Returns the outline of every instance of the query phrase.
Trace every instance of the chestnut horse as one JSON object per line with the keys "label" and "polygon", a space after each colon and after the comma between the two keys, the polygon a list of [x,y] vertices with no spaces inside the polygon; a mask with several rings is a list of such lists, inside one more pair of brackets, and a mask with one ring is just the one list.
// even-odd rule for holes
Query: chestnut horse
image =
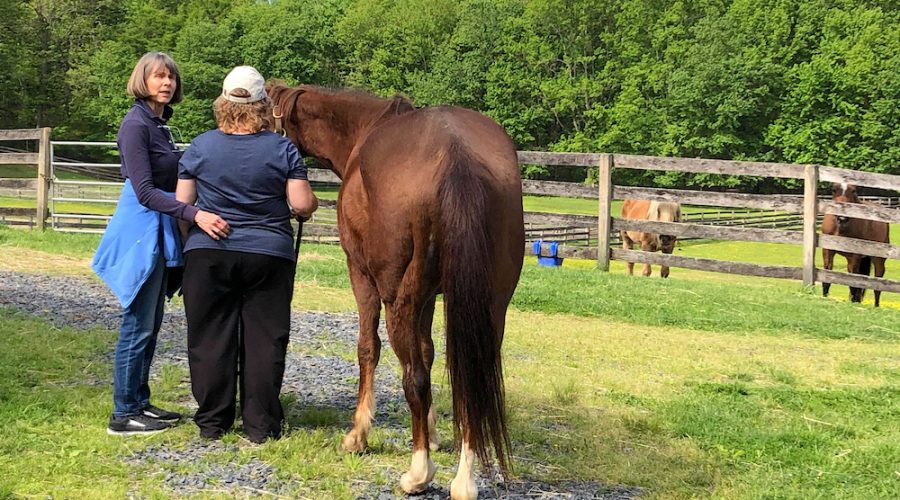
{"label": "chestnut horse", "polygon": [[458,107],[415,108],[404,98],[383,99],[353,90],[329,90],[312,86],[287,87],[270,84],[269,95],[283,113],[285,131],[301,150],[329,167],[342,180],[337,205],[339,234],[359,312],[358,360],[360,373],[357,405],[351,429],[342,441],[346,451],[364,451],[374,411],[373,377],[382,346],[377,333],[381,303],[385,308],[389,341],[402,366],[403,389],[411,412],[413,453],[409,471],[401,475],[400,486],[407,494],[425,490],[436,472],[429,452],[439,446],[431,390],[431,371],[434,355],[431,333],[436,296],[443,292],[447,362],[452,392],[454,430],[460,446],[460,466],[450,488],[452,498],[474,499],[477,495],[473,464],[476,455],[484,466],[490,463],[491,448],[502,470],[506,472],[510,445],[506,425],[501,353],[506,311],[519,279],[524,255],[524,230],[520,171],[513,142],[499,124],[476,112]]}
{"label": "chestnut horse", "polygon": [[[825,214],[822,225],[822,233],[878,242],[889,243],[889,224],[885,222]],[[885,272],[885,257],[874,257],[853,253],[822,248],[823,268],[830,271],[833,267],[834,254],[838,253],[846,258],[848,272],[868,276],[873,262],[875,277],[883,277]],[[832,189],[833,201],[848,203],[861,203],[857,195],[855,186],[844,183],[834,183]],[[864,288],[850,287],[850,301],[855,302],[861,302],[865,292]],[[879,307],[881,290],[874,290],[874,301],[875,307]],[[823,295],[827,297],[829,293],[830,283],[822,282]]]}
{"label": "chestnut horse", "polygon": [[[627,199],[623,201],[621,217],[625,219],[631,219],[670,222],[680,222],[681,218],[680,204],[674,203]],[[638,242],[642,251],[650,252],[661,251],[666,254],[672,254],[678,237],[669,235],[661,235],[644,232],[624,230],[620,232],[624,250],[631,250],[634,242]],[[661,277],[665,278],[669,276],[669,267],[662,264],[660,272]],[[652,272],[650,264],[644,264],[642,276],[650,276]],[[634,263],[627,262],[628,275],[633,275]]]}

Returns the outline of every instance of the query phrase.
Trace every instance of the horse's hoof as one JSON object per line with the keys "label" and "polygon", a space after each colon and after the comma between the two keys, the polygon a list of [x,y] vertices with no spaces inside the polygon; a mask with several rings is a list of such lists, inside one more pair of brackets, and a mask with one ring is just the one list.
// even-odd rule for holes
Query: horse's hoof
{"label": "horse's hoof", "polygon": [[425,477],[415,477],[417,476],[421,476],[421,471],[413,475],[412,471],[404,473],[401,477],[400,486],[403,491],[408,494],[414,494],[419,493],[425,490],[431,482],[436,472],[436,467],[431,460],[429,460]]}
{"label": "horse's hoof", "polygon": [[366,438],[360,436],[357,432],[352,431],[343,437],[342,446],[345,451],[353,453],[362,453],[367,447],[367,442]]}
{"label": "horse's hoof", "polygon": [[455,478],[451,481],[450,490],[450,498],[453,500],[475,500],[478,496],[478,490],[475,482],[468,478],[461,480]]}

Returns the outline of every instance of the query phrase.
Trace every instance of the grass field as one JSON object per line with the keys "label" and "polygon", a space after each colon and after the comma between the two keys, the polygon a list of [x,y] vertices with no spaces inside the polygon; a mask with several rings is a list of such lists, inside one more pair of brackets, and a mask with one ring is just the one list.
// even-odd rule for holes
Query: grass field
{"label": "grass field", "polygon": [[[568,262],[560,269],[541,268],[528,259],[508,317],[504,359],[516,474],[553,483],[573,478],[642,487],[648,498],[898,498],[900,485],[900,311],[847,303],[843,292],[828,300],[803,290],[798,283],[676,270],[670,279],[627,277],[619,264],[609,273],[597,273],[590,263]],[[59,330],[33,318],[0,309],[0,471],[0,496],[166,497],[159,465],[124,465],[121,458],[146,446],[184,447],[196,432],[189,424],[157,437],[127,441],[108,439],[103,430],[109,410],[108,386],[84,382],[107,379],[110,367],[96,360],[113,348],[114,332]],[[407,435],[377,428],[369,440],[375,452],[357,456],[337,451],[350,415],[320,408],[295,410],[290,434],[279,442],[208,459],[217,463],[241,463],[257,457],[302,484],[293,496],[313,498],[354,498],[354,479],[394,483],[408,464]],[[0,270],[90,275],[88,264],[98,236],[14,230],[0,226]],[[296,308],[345,312],[354,308],[340,248],[323,245],[303,245],[298,266]],[[190,396],[182,373],[172,367],[154,386],[163,403],[173,404]],[[436,453],[439,483],[448,485],[457,456],[447,449]],[[440,414],[449,414],[448,390],[436,392]],[[448,386],[442,365],[433,372],[438,387]],[[445,419],[439,426],[446,445],[452,433]],[[711,246],[691,245],[683,250],[716,253]],[[387,350],[383,362],[397,365]],[[205,468],[207,462],[179,466]]]}

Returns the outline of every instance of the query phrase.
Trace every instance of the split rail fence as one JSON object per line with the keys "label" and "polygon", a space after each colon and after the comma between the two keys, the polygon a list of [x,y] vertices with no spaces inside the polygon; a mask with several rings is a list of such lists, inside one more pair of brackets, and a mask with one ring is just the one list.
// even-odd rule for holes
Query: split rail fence
{"label": "split rail fence", "polygon": [[[875,205],[843,203],[818,199],[817,192],[819,182],[836,182],[893,191],[900,190],[900,176],[862,172],[810,164],[806,165],[705,159],[671,158],[615,154],[519,152],[519,164],[531,164],[598,168],[598,188],[553,183],[525,181],[523,186],[525,193],[564,196],[578,196],[598,199],[598,246],[593,248],[561,247],[558,253],[560,257],[596,259],[598,268],[608,271],[610,259],[743,275],[800,280],[809,287],[817,281],[900,293],[900,282],[815,268],[816,247],[900,260],[900,246],[817,233],[817,216],[824,213],[900,224],[900,209]],[[633,230],[686,237],[802,245],[802,261],[798,267],[767,265],[688,257],[610,248],[610,234],[621,230]],[[693,205],[749,208],[803,213],[803,231],[736,227],[721,227],[698,224],[631,220],[611,217],[611,200],[628,198],[673,202]],[[804,183],[804,197],[785,195],[764,195],[616,186],[611,183],[614,168],[802,179]]]}
{"label": "split rail fence", "polygon": [[[578,183],[523,180],[524,194],[590,198],[599,200],[597,216],[542,213],[526,213],[525,222],[528,229],[570,227],[557,236],[564,242],[557,252],[559,257],[595,259],[600,270],[608,270],[610,259],[743,275],[800,280],[807,286],[819,281],[900,293],[900,282],[815,268],[816,247],[900,260],[900,246],[816,233],[817,219],[826,213],[900,224],[900,207],[840,203],[817,199],[817,189],[820,182],[842,182],[885,190],[900,191],[900,176],[869,173],[823,166],[704,159],[670,158],[617,154],[559,153],[519,151],[518,163],[567,167],[593,167],[598,169],[598,188]],[[0,130],[0,141],[38,141],[37,153],[0,153],[0,164],[29,164],[37,166],[37,181],[18,181],[30,184],[36,191],[37,209],[13,209],[13,211],[34,214],[34,227],[43,228],[48,217],[55,229],[101,232],[110,216],[73,213],[58,208],[65,204],[116,203],[121,182],[58,179],[56,169],[83,168],[118,173],[119,163],[96,163],[64,162],[52,155],[55,146],[75,147],[80,146],[115,148],[115,143],[98,142],[50,141],[50,128],[18,130]],[[799,266],[780,266],[697,258],[612,248],[611,243],[622,229],[675,235],[682,239],[695,238],[793,244],[802,245],[802,261]],[[611,217],[611,200],[627,198],[678,202],[683,204],[760,210],[802,214],[802,231],[721,225],[698,217],[681,223],[631,220]],[[612,171],[617,168],[803,179],[805,195],[764,195],[616,186],[612,185]],[[337,235],[333,210],[325,210],[304,227],[304,239],[316,241],[336,241]],[[310,169],[310,181],[337,185],[340,181],[330,170]],[[568,236],[580,242],[597,240],[596,246],[565,245]],[[334,201],[322,200],[321,208],[334,209]]]}

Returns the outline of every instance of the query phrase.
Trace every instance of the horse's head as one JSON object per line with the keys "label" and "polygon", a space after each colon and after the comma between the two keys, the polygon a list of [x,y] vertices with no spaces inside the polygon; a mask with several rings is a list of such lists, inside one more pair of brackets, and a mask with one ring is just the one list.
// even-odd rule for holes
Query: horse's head
{"label": "horse's head", "polygon": [[[833,183],[832,190],[833,200],[837,202],[846,203],[859,203],[859,201],[856,190],[856,186],[845,183]],[[839,230],[846,231],[852,219],[849,217],[841,215],[836,217]]]}
{"label": "horse's head", "polygon": [[336,134],[331,132],[331,127],[322,126],[323,120],[330,119],[330,115],[322,105],[322,94],[316,87],[305,85],[294,87],[288,87],[279,83],[269,83],[266,90],[272,101],[282,114],[283,126],[286,136],[293,141],[304,156],[313,156],[330,168],[335,154],[332,142],[336,139]]}
{"label": "horse's head", "polygon": [[[651,202],[650,211],[648,215],[649,220],[665,222],[680,222],[681,218],[680,205],[676,203],[658,202]],[[658,234],[659,242],[659,246],[661,250],[667,253],[671,253],[674,249],[678,237],[674,235]]]}

